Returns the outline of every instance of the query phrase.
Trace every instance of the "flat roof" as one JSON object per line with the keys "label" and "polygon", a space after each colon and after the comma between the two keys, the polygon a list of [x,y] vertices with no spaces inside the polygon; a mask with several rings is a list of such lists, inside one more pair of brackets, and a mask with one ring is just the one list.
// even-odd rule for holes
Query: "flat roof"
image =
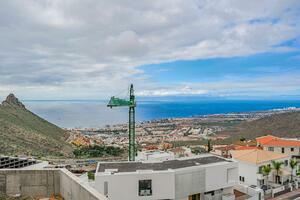
{"label": "flat roof", "polygon": [[116,173],[125,172],[134,172],[138,170],[148,170],[159,171],[171,169],[177,169],[195,166],[203,165],[222,162],[233,162],[223,158],[215,156],[204,156],[206,157],[201,157],[185,159],[178,159],[159,162],[151,162],[153,163],[145,162],[105,162],[101,163],[100,161],[98,168],[98,172],[104,172],[107,170],[117,169]]}

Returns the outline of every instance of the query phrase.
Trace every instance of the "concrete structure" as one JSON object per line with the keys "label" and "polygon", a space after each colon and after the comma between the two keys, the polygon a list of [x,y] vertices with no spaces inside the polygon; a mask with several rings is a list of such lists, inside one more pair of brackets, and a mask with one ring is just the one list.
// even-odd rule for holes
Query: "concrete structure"
{"label": "concrete structure", "polygon": [[232,151],[233,160],[237,161],[239,168],[238,170],[239,174],[239,178],[240,184],[245,184],[243,185],[251,186],[251,185],[260,187],[265,184],[266,179],[271,182],[271,181],[275,182],[275,178],[276,174],[273,170],[270,174],[269,177],[265,177],[262,172],[262,168],[264,165],[268,165],[272,166],[272,161],[276,161],[283,162],[284,164],[280,174],[279,175],[280,182],[283,182],[290,178],[290,172],[289,168],[288,163],[291,157],[290,155],[276,153],[262,150],[255,149],[253,150],[246,150]]}
{"label": "concrete structure", "polygon": [[58,195],[62,196],[66,200],[106,200],[108,199],[89,186],[81,183],[78,177],[77,177],[70,172],[65,169],[29,170],[6,169],[4,170],[0,170],[0,193],[15,197],[22,196],[28,196],[42,198],[49,197],[52,195]]}
{"label": "concrete structure", "polygon": [[40,161],[30,158],[13,157],[7,156],[0,156],[0,169],[21,169],[19,168],[28,169],[41,169],[47,166],[49,162],[45,161]]}
{"label": "concrete structure", "polygon": [[138,152],[138,154],[136,158],[136,161],[142,161],[142,162],[146,161],[151,162],[155,161],[159,161],[174,160],[175,158],[175,156],[173,152],[168,152],[156,150],[157,151],[146,151]]}
{"label": "concrete structure", "polygon": [[218,200],[225,199],[229,200],[234,199],[233,190],[233,186],[238,184],[238,163],[208,154],[205,155],[196,157],[159,162],[123,162],[99,163],[97,167],[97,171],[95,175],[95,183],[93,184],[96,190],[105,195],[111,200],[155,200],[159,199],[180,200],[194,200],[205,199]]}

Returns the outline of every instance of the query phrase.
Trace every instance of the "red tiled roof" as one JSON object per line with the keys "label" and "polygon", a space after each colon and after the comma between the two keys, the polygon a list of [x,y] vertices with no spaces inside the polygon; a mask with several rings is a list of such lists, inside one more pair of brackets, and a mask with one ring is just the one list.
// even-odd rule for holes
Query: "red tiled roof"
{"label": "red tiled roof", "polygon": [[275,139],[279,139],[280,138],[270,135],[266,135],[268,136],[264,136],[256,138],[257,143],[261,144],[262,145],[271,141]]}
{"label": "red tiled roof", "polygon": [[258,147],[254,146],[238,146],[234,149],[237,150],[247,150],[258,149]]}
{"label": "red tiled roof", "polygon": [[295,140],[281,139],[274,139],[264,144],[266,146],[271,146],[286,147],[300,147],[300,142],[299,140]]}

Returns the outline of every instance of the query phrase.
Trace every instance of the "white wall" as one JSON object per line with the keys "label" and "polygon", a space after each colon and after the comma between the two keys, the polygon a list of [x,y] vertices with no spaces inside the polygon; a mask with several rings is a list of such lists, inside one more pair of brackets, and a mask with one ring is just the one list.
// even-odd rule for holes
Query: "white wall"
{"label": "white wall", "polygon": [[[104,194],[104,182],[108,181],[108,198],[111,200],[139,200],[176,199],[176,200],[187,199],[189,195],[200,193],[211,191],[223,189],[223,195],[232,192],[232,186],[238,184],[238,163],[234,162],[221,162],[208,165],[204,165],[196,166],[173,170],[163,171],[144,171],[128,173],[116,173],[111,175],[110,173],[96,173],[96,180],[94,186],[100,193]],[[152,181],[152,196],[144,197],[146,196],[140,197],[138,194],[138,184],[139,180],[145,180],[150,178]]]}
{"label": "white wall", "polygon": [[192,167],[176,170],[175,175],[175,195],[176,199],[182,199],[186,198],[190,195],[201,193],[205,192],[205,169],[206,168],[197,166],[198,167]]}
{"label": "white wall", "polygon": [[[262,166],[270,164],[272,167],[272,165],[271,161],[265,162],[258,165],[250,163],[237,160],[238,162],[238,172],[239,176],[241,176],[245,178],[245,182],[240,182],[241,184],[248,185],[256,185],[256,187],[258,183],[257,180],[258,178],[262,177],[262,174],[259,174],[259,167]],[[290,157],[286,157],[288,158],[280,159],[275,160],[277,161],[283,162],[286,160],[290,160]],[[284,166],[281,167],[285,170],[289,171],[289,166],[282,165]],[[272,171],[269,176],[269,179],[273,180],[272,179],[272,173],[275,171]]]}
{"label": "white wall", "polygon": [[234,162],[232,162],[225,165],[221,163],[219,164],[210,165],[205,168],[206,171],[205,176],[205,189],[206,193],[208,191],[217,190],[221,188],[224,188],[233,186],[237,184],[238,184],[238,163]]}
{"label": "white wall", "polygon": [[[300,147],[293,147],[294,149],[294,151],[291,151],[291,147],[284,147],[284,153],[288,155],[300,155]],[[274,147],[274,151],[272,152],[278,153],[282,153],[282,147]],[[269,151],[269,146],[264,146],[263,149]]]}
{"label": "white wall", "polygon": [[[174,171],[149,172],[145,171],[144,172],[140,172],[130,173],[117,173],[113,175],[104,175],[96,174],[96,188],[100,193],[104,194],[104,182],[107,181],[108,183],[108,198],[111,200],[150,200],[159,199],[175,199],[175,180]],[[145,180],[150,178],[152,181],[152,196],[138,196],[138,186],[139,180]]]}
{"label": "white wall", "polygon": [[253,164],[240,161],[239,162],[238,175],[243,177],[245,178],[245,182],[241,182],[241,184],[250,185],[257,185],[257,180],[258,176],[257,171],[258,173],[258,166],[257,166]]}

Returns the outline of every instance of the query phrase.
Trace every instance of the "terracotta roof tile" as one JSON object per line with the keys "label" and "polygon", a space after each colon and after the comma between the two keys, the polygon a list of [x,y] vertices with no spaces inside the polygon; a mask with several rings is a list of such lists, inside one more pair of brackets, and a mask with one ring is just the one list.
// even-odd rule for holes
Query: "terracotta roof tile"
{"label": "terracotta roof tile", "polygon": [[256,138],[257,143],[261,144],[262,145],[274,139],[278,139],[280,138],[270,135],[266,135],[268,136],[263,136]]}
{"label": "terracotta roof tile", "polygon": [[237,160],[248,162],[248,163],[259,164],[269,161],[274,160],[286,158],[289,158],[289,155],[277,153],[256,149],[252,150],[240,150],[232,151],[232,157]]}

